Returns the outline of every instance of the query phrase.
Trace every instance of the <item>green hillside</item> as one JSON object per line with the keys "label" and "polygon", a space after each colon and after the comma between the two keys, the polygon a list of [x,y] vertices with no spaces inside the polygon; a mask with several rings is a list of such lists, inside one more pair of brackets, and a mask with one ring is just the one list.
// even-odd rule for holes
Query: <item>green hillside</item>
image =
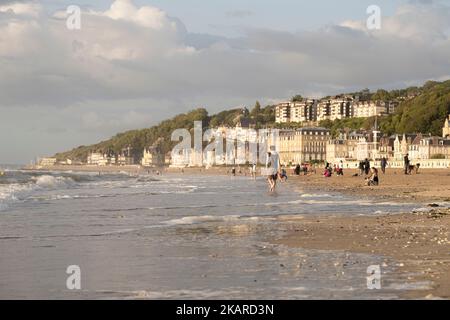
{"label": "green hillside", "polygon": [[[389,91],[379,90],[369,96],[373,100],[393,100],[413,94],[415,97],[401,102],[394,114],[384,117],[378,118],[378,124],[382,132],[389,135],[396,133],[430,133],[433,135],[441,136],[442,132],[442,127],[447,116],[450,112],[450,80],[443,82],[428,82],[422,87],[411,87],[406,89]],[[352,129],[373,129],[376,118],[371,118],[355,118],[332,121],[322,121],[319,125],[331,129],[333,134],[339,129],[349,128]]]}
{"label": "green hillside", "polygon": [[71,159],[77,161],[81,161],[85,162],[89,153],[94,152],[110,153],[119,154],[126,146],[131,146],[134,157],[137,159],[141,158],[144,149],[152,145],[160,138],[162,141],[160,145],[161,151],[165,153],[171,150],[177,142],[171,142],[171,133],[176,129],[185,128],[189,130],[193,130],[194,121],[202,121],[204,129],[221,125],[234,126],[239,122],[250,122],[258,128],[268,123],[274,123],[275,119],[273,106],[268,106],[263,109],[257,101],[254,108],[250,111],[246,109],[236,109],[224,111],[215,115],[209,116],[207,111],[201,108],[191,111],[185,114],[181,114],[152,127],[139,130],[133,130],[118,134],[110,139],[90,146],[80,146],[70,151],[56,154],[55,157],[59,160]]}
{"label": "green hillside", "polygon": [[450,112],[450,80],[441,83],[433,82],[428,82],[422,89],[420,94],[413,99],[406,101],[400,105],[396,113],[382,120],[381,125],[382,131],[389,133],[413,133],[418,132],[425,133],[429,133],[440,136],[442,132],[444,121]]}

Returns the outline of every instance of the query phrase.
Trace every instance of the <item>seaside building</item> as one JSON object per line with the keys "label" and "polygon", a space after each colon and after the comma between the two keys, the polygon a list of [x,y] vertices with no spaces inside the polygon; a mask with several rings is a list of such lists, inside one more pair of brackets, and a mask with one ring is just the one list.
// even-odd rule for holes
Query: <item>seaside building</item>
{"label": "seaside building", "polygon": [[149,147],[144,149],[142,158],[141,159],[141,165],[145,167],[156,167],[163,166],[165,162],[164,155],[162,154],[161,147],[161,143],[162,143],[164,139],[162,138],[158,138],[153,144],[153,145]]}
{"label": "seaside building", "polygon": [[295,130],[280,130],[278,137],[278,141],[277,146],[281,164],[288,165],[299,164],[312,161],[325,161],[326,155],[326,147],[327,143],[330,138],[330,130],[319,127],[312,127],[308,128],[303,128]]}
{"label": "seaside building", "polygon": [[148,148],[145,148],[143,152],[143,156],[141,160],[141,165],[145,167],[155,167],[162,166],[164,163],[163,155],[161,153],[158,147],[152,146]]}
{"label": "seaside building", "polygon": [[89,154],[87,158],[87,163],[88,165],[105,166],[109,164],[110,162],[107,155],[103,153],[97,152],[93,152]]}
{"label": "seaside building", "polygon": [[170,157],[170,167],[179,168],[184,168],[188,166],[190,162],[190,154],[191,150],[185,149],[181,150],[179,151],[181,152],[175,153],[170,153],[172,154],[166,156],[166,161],[168,157],[169,159]]}
{"label": "seaside building", "polygon": [[450,139],[444,139],[440,137],[427,137],[421,139],[418,146],[418,154],[417,158],[412,158],[417,160],[440,159],[450,159]]}
{"label": "seaside building", "polygon": [[289,102],[281,102],[283,103],[279,103],[275,108],[275,111],[276,123],[286,123],[290,122],[291,117],[290,113],[291,109],[291,103]]}
{"label": "seaside building", "polygon": [[416,138],[418,134],[403,134],[402,138],[401,139],[399,135],[396,135],[396,139],[394,141],[394,160],[397,161],[403,161],[404,157],[408,154],[409,154],[410,149],[409,147]]}
{"label": "seaside building", "polygon": [[360,98],[347,95],[340,95],[318,101],[313,99],[303,99],[302,101],[282,102],[275,106],[276,123],[302,123],[313,124],[319,121],[328,120],[332,121],[342,119],[352,118],[356,117],[363,118],[378,116],[382,116],[394,113],[398,105],[397,101],[380,101],[360,100]]}
{"label": "seaside building", "polygon": [[133,155],[131,146],[126,146],[128,147],[123,148],[121,153],[118,155],[117,160],[117,165],[122,166],[133,165],[135,164],[135,160]]}
{"label": "seaside building", "polygon": [[353,106],[354,112],[354,117],[363,118],[386,115],[388,114],[390,109],[389,107],[389,103],[379,101],[373,102],[375,101],[358,101],[360,102],[355,102]]}
{"label": "seaside building", "polygon": [[448,139],[450,139],[450,115],[448,115],[448,117],[445,121],[443,129],[443,133],[442,137]]}
{"label": "seaside building", "polygon": [[349,118],[353,117],[353,113],[354,115],[352,100],[348,97],[343,96],[345,97],[338,96],[331,100],[330,101],[330,116],[329,120],[335,121],[334,120]]}
{"label": "seaside building", "polygon": [[44,157],[39,160],[39,165],[42,166],[52,166],[56,165],[57,159],[52,157]]}

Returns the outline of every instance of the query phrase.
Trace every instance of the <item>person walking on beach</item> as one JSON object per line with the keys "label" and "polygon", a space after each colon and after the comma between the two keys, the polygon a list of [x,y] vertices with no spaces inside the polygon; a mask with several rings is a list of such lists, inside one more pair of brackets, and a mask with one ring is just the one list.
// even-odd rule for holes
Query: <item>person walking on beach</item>
{"label": "person walking on beach", "polygon": [[251,170],[251,173],[253,180],[256,180],[256,163],[253,163]]}
{"label": "person walking on beach", "polygon": [[279,157],[277,153],[273,150],[275,148],[271,148],[271,150],[267,155],[266,167],[267,175],[267,179],[269,186],[269,190],[270,192],[274,192],[276,188],[276,182],[278,178],[280,162],[279,164]]}
{"label": "person walking on beach", "polygon": [[344,170],[343,172],[344,166],[342,159],[338,164],[337,167],[337,175],[339,176],[343,176],[344,174]]}
{"label": "person walking on beach", "polygon": [[365,162],[361,161],[359,163],[359,168],[360,176],[363,176],[365,171],[364,168],[364,163]]}
{"label": "person walking on beach", "polygon": [[386,173],[387,161],[387,160],[384,156],[381,160],[381,169],[384,175]]}
{"label": "person walking on beach", "polygon": [[409,167],[410,165],[409,154],[406,154],[404,158],[404,174],[407,175],[409,174]]}
{"label": "person walking on beach", "polygon": [[408,152],[403,160],[404,160],[405,172],[405,174],[409,174],[410,173],[409,168],[410,163],[411,163],[409,159],[409,155]]}
{"label": "person walking on beach", "polygon": [[365,175],[367,176],[369,174],[370,170],[370,162],[367,157],[364,162],[364,167]]}

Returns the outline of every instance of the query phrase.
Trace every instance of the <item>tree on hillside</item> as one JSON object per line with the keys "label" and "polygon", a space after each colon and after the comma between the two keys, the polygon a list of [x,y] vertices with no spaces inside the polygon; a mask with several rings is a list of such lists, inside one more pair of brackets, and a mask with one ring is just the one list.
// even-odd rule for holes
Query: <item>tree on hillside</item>
{"label": "tree on hillside", "polygon": [[254,117],[258,116],[261,111],[261,106],[259,102],[260,101],[256,101],[254,108],[252,110],[251,109],[250,116],[254,118]]}
{"label": "tree on hillside", "polygon": [[297,94],[298,95],[293,96],[291,100],[293,102],[299,102],[303,101],[303,97],[301,95]]}

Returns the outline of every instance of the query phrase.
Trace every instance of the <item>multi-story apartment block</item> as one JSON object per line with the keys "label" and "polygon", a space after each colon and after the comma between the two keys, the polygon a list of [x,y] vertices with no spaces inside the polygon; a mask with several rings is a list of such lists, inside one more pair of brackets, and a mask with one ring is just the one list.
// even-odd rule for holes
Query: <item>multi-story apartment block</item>
{"label": "multi-story apartment block", "polygon": [[331,100],[331,109],[330,120],[335,121],[333,120],[341,119],[350,118],[354,115],[352,102],[349,98],[345,97],[341,97]]}
{"label": "multi-story apartment block", "polygon": [[399,103],[395,102],[373,101],[360,101],[354,103],[354,117],[359,117],[364,118],[377,116],[381,116],[394,113]]}
{"label": "multi-story apartment block", "polygon": [[277,105],[275,109],[276,123],[287,123],[291,121],[291,102],[282,102]]}
{"label": "multi-story apartment block", "polygon": [[331,101],[329,100],[323,100],[318,103],[317,116],[317,120],[320,121],[327,120],[331,120]]}

